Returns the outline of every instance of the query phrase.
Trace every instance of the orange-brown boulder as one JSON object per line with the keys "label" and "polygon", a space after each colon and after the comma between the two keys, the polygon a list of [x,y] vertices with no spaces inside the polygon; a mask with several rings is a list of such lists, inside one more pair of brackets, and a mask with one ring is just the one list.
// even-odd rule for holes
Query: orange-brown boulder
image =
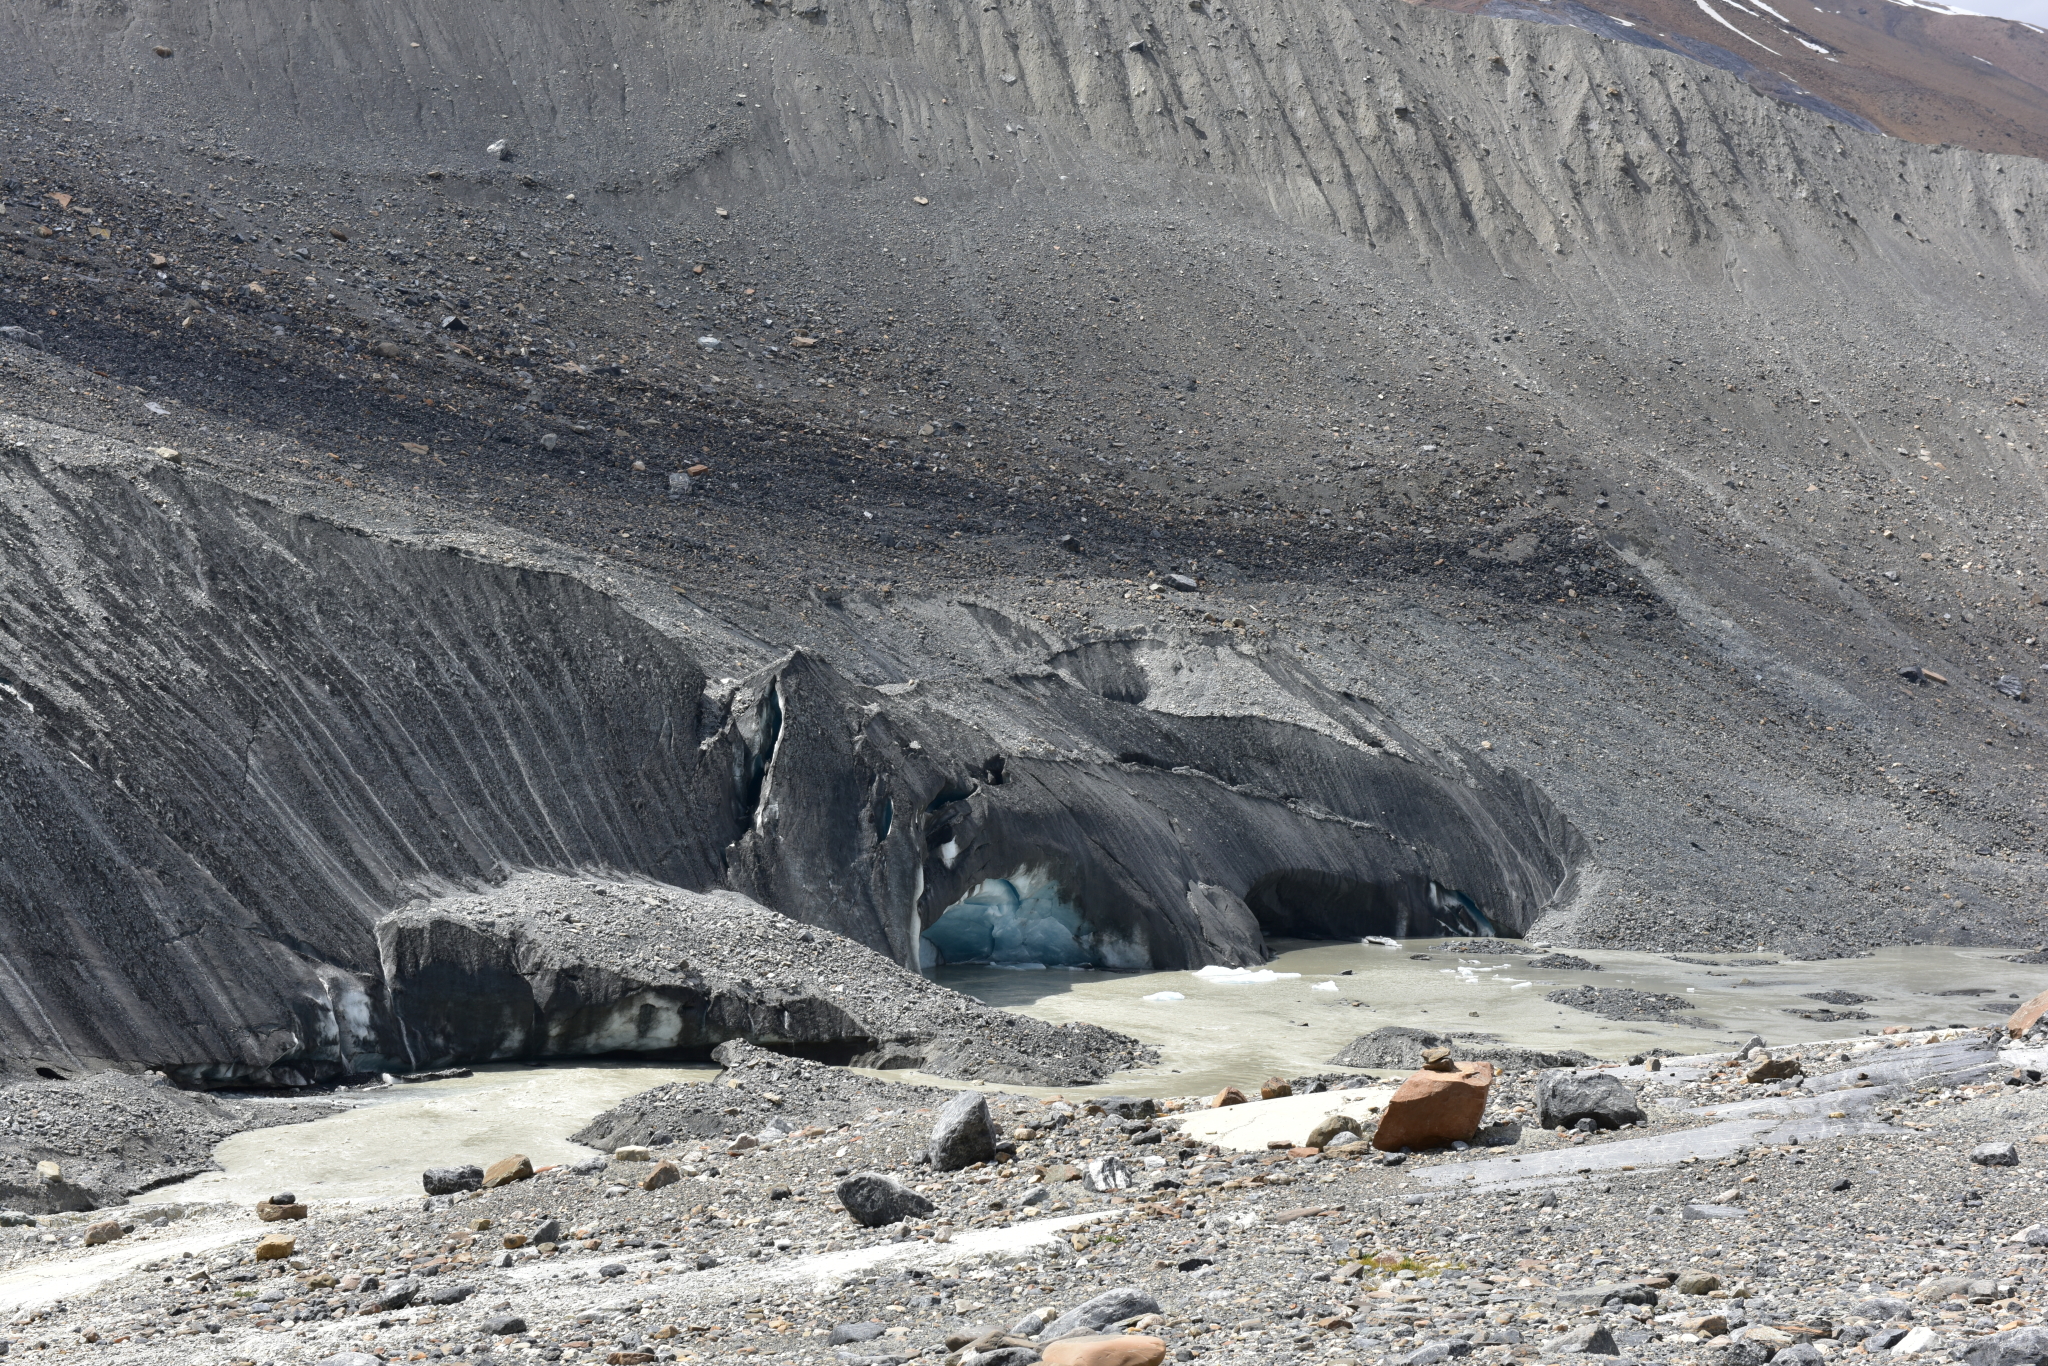
{"label": "orange-brown boulder", "polygon": [[1267,1079],[1260,1087],[1261,1099],[1268,1100],[1291,1097],[1292,1093],[1291,1084],[1286,1080],[1276,1076]]}
{"label": "orange-brown boulder", "polygon": [[1248,1103],[1248,1099],[1240,1089],[1235,1087],[1226,1087],[1214,1097],[1211,1103],[1211,1108],[1243,1104]]}
{"label": "orange-brown boulder", "polygon": [[2044,991],[2025,1002],[2008,1016],[2005,1027],[2012,1036],[2022,1036],[2029,1032],[2048,1010],[2048,991]]}
{"label": "orange-brown boulder", "polygon": [[486,1168],[482,1180],[482,1188],[493,1189],[532,1177],[534,1173],[530,1160],[524,1155],[515,1155],[501,1160]]}
{"label": "orange-brown boulder", "polygon": [[1473,1138],[1484,1112],[1494,1072],[1491,1062],[1458,1062],[1456,1072],[1420,1070],[1411,1075],[1388,1102],[1370,1142],[1383,1152],[1406,1148],[1421,1149]]}
{"label": "orange-brown boulder", "polygon": [[1158,1337],[1131,1334],[1064,1338],[1047,1346],[1041,1359],[1045,1366],[1159,1366],[1167,1355],[1167,1343]]}

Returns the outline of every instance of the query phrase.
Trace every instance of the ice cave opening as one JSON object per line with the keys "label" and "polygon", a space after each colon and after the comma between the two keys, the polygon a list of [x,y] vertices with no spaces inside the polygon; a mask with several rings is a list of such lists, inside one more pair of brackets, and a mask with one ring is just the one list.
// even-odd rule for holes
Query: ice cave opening
{"label": "ice cave opening", "polygon": [[1063,898],[1059,884],[1042,869],[1021,869],[1008,876],[984,879],[974,890],[944,911],[921,935],[920,964],[925,971],[944,965],[969,963],[1019,969],[1074,968],[1123,965],[1104,961],[1121,956],[1095,933],[1079,910]]}

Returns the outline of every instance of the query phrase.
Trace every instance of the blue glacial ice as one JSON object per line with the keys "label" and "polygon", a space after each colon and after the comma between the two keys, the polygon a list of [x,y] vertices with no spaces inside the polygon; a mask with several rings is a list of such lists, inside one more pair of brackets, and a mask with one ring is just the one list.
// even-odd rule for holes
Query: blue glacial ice
{"label": "blue glacial ice", "polygon": [[1009,968],[1087,967],[1099,962],[1095,937],[1077,909],[1062,900],[1058,885],[1039,870],[1021,870],[1006,878],[989,878],[945,912],[923,932],[920,960],[927,969],[943,964],[980,963]]}

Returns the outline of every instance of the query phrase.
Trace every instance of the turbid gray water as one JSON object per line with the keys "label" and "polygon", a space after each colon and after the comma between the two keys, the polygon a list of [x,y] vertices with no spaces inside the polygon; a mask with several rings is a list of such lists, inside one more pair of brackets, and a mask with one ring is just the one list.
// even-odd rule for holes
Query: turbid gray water
{"label": "turbid gray water", "polygon": [[[942,969],[945,985],[1050,1023],[1086,1019],[1158,1046],[1160,1062],[1065,1094],[1209,1095],[1224,1086],[1332,1072],[1329,1060],[1355,1037],[1385,1025],[1488,1035],[1527,1047],[1570,1049],[1619,1060],[1648,1051],[1704,1052],[1759,1036],[1774,1044],[1881,1032],[1886,1026],[1986,1025],[2041,986],[2041,968],[2006,961],[2000,951],[1911,945],[1828,962],[1674,959],[1645,953],[1587,951],[1579,955],[1599,970],[1533,969],[1529,954],[1446,952],[1427,940],[1391,947],[1367,944],[1286,944],[1268,967],[1229,974]],[[471,1077],[364,1093],[357,1109],[310,1123],[238,1134],[215,1151],[222,1170],[152,1192],[147,1203],[248,1202],[285,1188],[315,1201],[415,1195],[425,1167],[489,1162],[518,1151],[542,1166],[593,1155],[568,1137],[594,1114],[636,1092],[672,1081],[711,1080],[716,1067],[602,1062],[482,1067]],[[1682,1023],[1611,1020],[1547,1001],[1549,993],[1581,984],[1680,996],[1696,1008],[1674,1011]],[[955,1088],[963,1083],[907,1069],[867,1075]],[[1868,999],[1852,1007],[1828,1006],[1808,993],[1843,990]],[[1863,1011],[1868,1019],[1807,1019],[1788,1011]],[[1021,1093],[1051,1095],[1045,1088],[1004,1087]],[[1484,1044],[1460,1050],[1484,1057]]]}
{"label": "turbid gray water", "polygon": [[148,1193],[138,1204],[167,1205],[214,1201],[246,1204],[286,1189],[311,1202],[420,1195],[422,1171],[433,1166],[486,1165],[512,1153],[525,1153],[536,1167],[583,1159],[595,1154],[567,1137],[593,1114],[633,1093],[671,1081],[711,1079],[716,1067],[601,1061],[540,1066],[511,1065],[479,1067],[471,1077],[413,1084],[364,1094],[357,1108],[307,1124],[247,1132],[227,1139],[215,1151],[222,1169]]}
{"label": "turbid gray water", "polygon": [[[1582,1050],[1600,1058],[1623,1059],[1658,1048],[1677,1053],[1707,1052],[1759,1035],[1771,1044],[1878,1033],[1888,1026],[1989,1025],[2044,985],[2042,968],[2006,961],[2007,950],[1902,945],[1855,958],[1805,962],[1764,955],[1689,955],[1691,962],[1643,952],[1574,950],[1598,970],[1540,969],[1523,953],[1446,952],[1430,941],[1410,941],[1396,948],[1370,944],[1287,944],[1263,970],[1233,974],[1026,972],[967,967],[941,970],[940,979],[956,989],[1048,1021],[1088,1020],[1160,1047],[1158,1066],[1122,1073],[1095,1090],[1162,1095],[1212,1093],[1223,1086],[1330,1072],[1329,1059],[1354,1038],[1382,1026],[1399,1025],[1446,1033],[1481,1032],[1524,1047]],[[1612,1020],[1546,1000],[1551,993],[1583,985],[1679,996],[1693,1008],[1671,1011],[1679,1022]],[[1868,999],[1847,1006],[1811,998],[1811,992],[1845,991]]]}

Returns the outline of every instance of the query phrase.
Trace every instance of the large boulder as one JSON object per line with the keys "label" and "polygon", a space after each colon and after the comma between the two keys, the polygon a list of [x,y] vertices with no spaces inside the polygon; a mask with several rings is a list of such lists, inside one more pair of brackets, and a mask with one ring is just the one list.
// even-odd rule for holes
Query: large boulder
{"label": "large boulder", "polygon": [[886,1174],[870,1171],[850,1175],[837,1185],[836,1194],[842,1205],[856,1222],[868,1227],[878,1227],[908,1219],[925,1217],[936,1209],[930,1200]]}
{"label": "large boulder", "polygon": [[932,1166],[937,1171],[952,1171],[995,1159],[997,1138],[985,1098],[976,1092],[966,1091],[958,1094],[944,1106],[932,1130],[927,1152]]}
{"label": "large boulder", "polygon": [[1975,1341],[1962,1353],[1966,1366],[2044,1366],[2048,1361],[2048,1328],[2028,1327],[1992,1334]]}
{"label": "large boulder", "polygon": [[426,1169],[422,1174],[422,1182],[425,1193],[430,1196],[450,1195],[481,1189],[484,1178],[483,1168],[473,1165]]}
{"label": "large boulder", "polygon": [[1166,1359],[1168,1344],[1160,1338],[1133,1334],[1074,1337],[1047,1345],[1040,1360],[1047,1366],[1158,1366]]}
{"label": "large boulder", "polygon": [[2005,1027],[2013,1037],[2026,1036],[2048,1011],[2048,991],[2043,991],[2025,1002],[2011,1013],[2006,1020]]}
{"label": "large boulder", "polygon": [[1371,1138],[1372,1145],[1382,1151],[1429,1148],[1471,1139],[1479,1128],[1494,1075],[1493,1065],[1487,1062],[1455,1063],[1456,1071],[1419,1070],[1408,1078],[1389,1101]]}
{"label": "large boulder", "polygon": [[1143,1315],[1161,1313],[1158,1303],[1148,1292],[1132,1285],[1110,1289],[1057,1317],[1040,1333],[1040,1340],[1048,1343],[1077,1332],[1098,1333],[1114,1324]]}
{"label": "large boulder", "polygon": [[1609,1073],[1554,1070],[1540,1074],[1536,1094],[1539,1123],[1544,1128],[1575,1127],[1581,1119],[1592,1119],[1600,1128],[1611,1129],[1645,1121],[1647,1117],[1630,1088]]}

